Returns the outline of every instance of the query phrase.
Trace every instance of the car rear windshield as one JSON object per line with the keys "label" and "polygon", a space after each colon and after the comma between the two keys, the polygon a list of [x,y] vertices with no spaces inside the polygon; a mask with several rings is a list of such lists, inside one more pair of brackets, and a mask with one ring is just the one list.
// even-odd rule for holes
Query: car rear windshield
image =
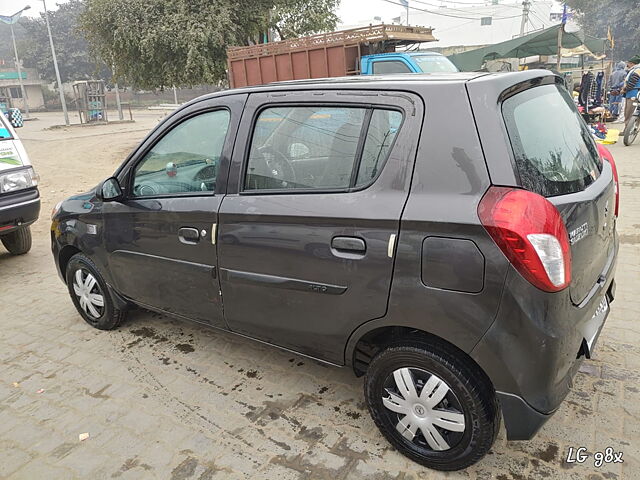
{"label": "car rear windshield", "polygon": [[584,190],[599,177],[602,167],[594,140],[568,92],[565,88],[559,85],[545,85],[532,88],[507,99],[503,102],[502,110],[522,187],[547,197],[569,194]]}

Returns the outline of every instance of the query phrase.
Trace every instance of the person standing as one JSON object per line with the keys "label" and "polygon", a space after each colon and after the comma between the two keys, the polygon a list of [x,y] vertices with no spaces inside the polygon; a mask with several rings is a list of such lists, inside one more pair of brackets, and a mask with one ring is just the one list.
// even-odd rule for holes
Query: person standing
{"label": "person standing", "polygon": [[609,109],[614,120],[617,120],[622,112],[621,108],[622,106],[622,97],[621,90],[624,85],[626,75],[627,75],[625,62],[620,62],[615,65],[614,70],[609,79],[610,92],[609,97]]}
{"label": "person standing", "polygon": [[626,122],[629,122],[633,115],[634,109],[634,98],[637,97],[640,90],[640,55],[636,55],[627,62],[627,65],[629,72],[626,77],[624,85],[621,91],[625,99],[625,106],[624,113]]}

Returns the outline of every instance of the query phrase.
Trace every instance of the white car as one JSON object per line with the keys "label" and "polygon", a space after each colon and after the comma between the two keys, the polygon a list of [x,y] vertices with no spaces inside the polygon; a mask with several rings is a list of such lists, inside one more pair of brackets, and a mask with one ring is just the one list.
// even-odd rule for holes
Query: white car
{"label": "white car", "polygon": [[37,188],[38,178],[31,164],[26,151],[11,125],[4,115],[0,114],[0,241],[11,254],[18,255],[26,253],[30,250],[32,241],[30,229],[30,225],[38,219],[40,208],[40,196]]}

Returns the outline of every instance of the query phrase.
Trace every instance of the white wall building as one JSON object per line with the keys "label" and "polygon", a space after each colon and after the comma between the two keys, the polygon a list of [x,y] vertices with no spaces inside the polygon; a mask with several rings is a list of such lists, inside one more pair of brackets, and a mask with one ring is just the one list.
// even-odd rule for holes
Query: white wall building
{"label": "white wall building", "polygon": [[[471,3],[442,2],[438,0],[409,0],[409,25],[433,27],[438,42],[422,45],[423,50],[430,47],[445,48],[450,53],[467,50],[471,47],[477,47],[502,42],[519,36],[523,13],[523,0],[476,0]],[[525,34],[561,23],[563,7],[560,2],[552,0],[530,0],[528,17],[525,27]],[[363,25],[395,22],[407,25],[407,9],[398,5],[395,11],[399,17],[394,17],[385,11],[386,15],[376,16],[375,10],[371,12],[371,17],[362,19],[358,22],[344,24],[339,28],[352,28]],[[570,31],[576,31],[579,27],[570,20],[566,28]],[[399,4],[399,0],[392,1]]]}

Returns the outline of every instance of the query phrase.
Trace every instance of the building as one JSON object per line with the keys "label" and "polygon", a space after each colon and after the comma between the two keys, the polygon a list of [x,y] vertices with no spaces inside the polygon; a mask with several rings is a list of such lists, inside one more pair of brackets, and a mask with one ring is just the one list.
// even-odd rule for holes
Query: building
{"label": "building", "polygon": [[[4,103],[7,108],[18,108],[25,111],[25,99],[23,99],[18,74],[15,68],[0,68],[0,103]],[[29,109],[33,111],[45,109],[45,104],[42,83],[35,69],[29,69],[21,68],[22,82],[26,92]]]}
{"label": "building", "polygon": [[[510,40],[520,35],[524,8],[528,9],[525,20],[524,33],[545,29],[561,22],[564,8],[560,2],[550,0],[524,1],[509,0],[501,1],[495,0],[487,1],[485,5],[468,5],[460,4],[442,3],[442,7],[431,7],[409,0],[409,5],[415,8],[409,9],[409,23],[413,25],[433,27],[438,42],[430,45],[442,50],[443,54],[450,54]],[[570,19],[567,29],[571,31],[579,29]],[[401,22],[407,24],[407,11],[401,15]],[[437,0],[430,4],[435,5]]]}
{"label": "building", "polygon": [[[430,27],[434,28],[434,35],[439,41],[423,45],[423,49],[435,50],[448,55],[509,40],[520,35],[525,3],[528,10],[524,27],[524,34],[556,25],[562,21],[563,7],[560,2],[551,0],[476,0],[466,5],[460,2],[432,0],[423,1],[409,0],[408,23],[412,25]],[[383,15],[373,9],[369,17],[363,16],[359,22],[340,25],[340,29],[353,28],[370,24],[391,23],[407,24],[407,9],[398,2],[390,2],[399,5],[391,10],[387,4]],[[568,31],[578,30],[578,26],[569,18]]]}

